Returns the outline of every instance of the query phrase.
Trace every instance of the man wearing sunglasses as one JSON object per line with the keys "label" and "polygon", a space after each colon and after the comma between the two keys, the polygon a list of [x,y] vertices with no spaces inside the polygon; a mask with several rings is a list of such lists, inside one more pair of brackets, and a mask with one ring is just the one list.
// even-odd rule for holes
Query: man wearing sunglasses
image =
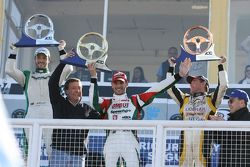
{"label": "man wearing sunglasses", "polygon": [[[250,131],[246,131],[242,130],[244,131],[218,131],[214,133],[214,139],[216,139],[216,143],[220,145],[220,154],[219,167],[232,166],[236,166],[245,167],[250,166],[250,157],[249,159],[250,151]],[[229,98],[228,103],[230,110],[228,121],[250,121],[250,113],[247,105],[249,100],[249,96],[248,95],[245,91],[238,89],[234,89],[227,97]],[[210,119],[212,120],[223,121],[224,119],[216,115],[212,116],[211,114]]]}

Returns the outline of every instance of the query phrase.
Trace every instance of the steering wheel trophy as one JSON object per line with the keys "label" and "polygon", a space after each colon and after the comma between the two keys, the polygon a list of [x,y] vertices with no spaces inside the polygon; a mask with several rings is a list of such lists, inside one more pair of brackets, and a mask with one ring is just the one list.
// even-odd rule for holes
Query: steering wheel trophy
{"label": "steering wheel trophy", "polygon": [[35,14],[28,19],[25,24],[24,31],[21,38],[18,42],[14,44],[14,46],[19,47],[42,47],[57,46],[60,44],[54,38],[54,28],[52,20],[46,15],[42,14]]}
{"label": "steering wheel trophy", "polygon": [[67,58],[61,62],[63,62],[67,64],[76,65],[74,66],[85,67],[83,66],[91,63],[95,63],[97,68],[102,70],[111,71],[106,65],[105,63],[108,56],[107,54],[108,48],[108,43],[106,39],[100,34],[95,32],[89,32],[80,37],[79,41],[78,39],[76,54],[75,56],[68,58]]}
{"label": "steering wheel trophy", "polygon": [[190,28],[189,28],[184,35],[183,40],[183,46],[181,46],[181,54],[177,60],[178,61],[182,61],[187,57],[191,59],[191,61],[205,61],[220,60],[220,58],[215,55],[214,49],[213,36],[212,34],[206,27],[202,26],[194,26]]}

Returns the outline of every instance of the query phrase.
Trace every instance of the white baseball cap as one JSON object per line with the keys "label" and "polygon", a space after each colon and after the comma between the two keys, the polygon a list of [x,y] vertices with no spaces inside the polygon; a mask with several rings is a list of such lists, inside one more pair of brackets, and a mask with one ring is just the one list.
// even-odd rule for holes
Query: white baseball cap
{"label": "white baseball cap", "polygon": [[34,56],[37,56],[37,54],[41,53],[47,56],[48,57],[50,57],[50,52],[47,48],[43,47],[42,47],[40,48],[39,48],[35,51]]}

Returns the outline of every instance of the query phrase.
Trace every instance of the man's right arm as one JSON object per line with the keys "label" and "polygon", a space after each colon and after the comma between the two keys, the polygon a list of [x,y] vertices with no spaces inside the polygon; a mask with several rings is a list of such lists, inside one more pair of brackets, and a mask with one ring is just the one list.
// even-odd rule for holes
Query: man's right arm
{"label": "man's right arm", "polygon": [[11,77],[19,84],[23,87],[24,87],[25,83],[25,77],[24,73],[20,70],[16,68],[16,54],[10,54],[10,55],[7,60],[6,63],[5,70],[6,74],[7,74]]}
{"label": "man's right arm", "polygon": [[50,78],[48,83],[49,89],[49,93],[51,104],[54,104],[58,102],[59,100],[63,98],[60,93],[61,90],[59,86],[59,82],[61,74],[65,66],[65,64],[60,63],[52,74]]}
{"label": "man's right arm", "polygon": [[99,97],[99,94],[97,80],[97,75],[96,71],[95,64],[91,63],[93,64],[88,64],[88,68],[91,78],[90,86],[89,91],[89,98],[90,106],[100,113],[102,118],[106,117],[105,116],[105,112],[107,109],[107,108],[109,101]]}
{"label": "man's right arm", "polygon": [[[185,96],[183,92],[174,85],[172,87],[167,90],[167,92],[172,99],[179,105],[181,105],[183,102],[183,100]],[[176,63],[172,62],[175,60],[171,60],[171,58],[168,60],[170,65],[168,71],[166,75],[166,78],[168,78],[175,74],[174,71],[175,71],[175,67]]]}

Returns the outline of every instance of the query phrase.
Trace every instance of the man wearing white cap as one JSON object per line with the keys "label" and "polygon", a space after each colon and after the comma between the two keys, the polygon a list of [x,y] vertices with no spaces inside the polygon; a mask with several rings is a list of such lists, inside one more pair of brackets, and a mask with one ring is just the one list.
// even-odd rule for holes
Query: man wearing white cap
{"label": "man wearing white cap", "polygon": [[[53,119],[53,114],[49,96],[48,82],[50,77],[52,73],[49,70],[48,65],[50,62],[50,53],[48,49],[43,47],[37,49],[34,54],[34,60],[36,67],[35,71],[26,70],[22,71],[16,68],[16,49],[12,45],[11,48],[13,53],[8,58],[6,63],[5,72],[10,76],[23,87],[25,94],[27,105],[25,118],[36,118]],[[60,85],[73,70],[73,67],[68,64],[61,76]],[[48,129],[48,133],[44,135],[46,142],[46,147],[49,153],[50,151],[51,137],[52,131]],[[66,51],[63,49],[66,45],[65,41],[61,40],[58,47],[61,58],[66,55]]]}
{"label": "man wearing white cap", "polygon": [[[142,108],[150,104],[156,96],[163,92],[175,84],[179,80],[187,74],[191,66],[191,59],[187,59],[180,65],[180,69],[179,73],[154,85],[145,92],[127,97],[126,90],[128,86],[128,82],[126,74],[122,72],[116,72],[112,77],[112,81],[111,85],[113,90],[113,96],[110,98],[100,98],[98,93],[97,76],[95,66],[94,64],[89,64],[88,67],[91,77],[91,82],[89,91],[90,105],[101,114],[102,118],[112,120],[137,120],[142,119]],[[104,151],[105,165],[108,167],[115,167],[119,164],[123,164],[127,167],[139,167],[139,157],[140,151],[139,144],[136,137],[136,133],[130,130],[110,130],[106,142],[104,146]]]}

